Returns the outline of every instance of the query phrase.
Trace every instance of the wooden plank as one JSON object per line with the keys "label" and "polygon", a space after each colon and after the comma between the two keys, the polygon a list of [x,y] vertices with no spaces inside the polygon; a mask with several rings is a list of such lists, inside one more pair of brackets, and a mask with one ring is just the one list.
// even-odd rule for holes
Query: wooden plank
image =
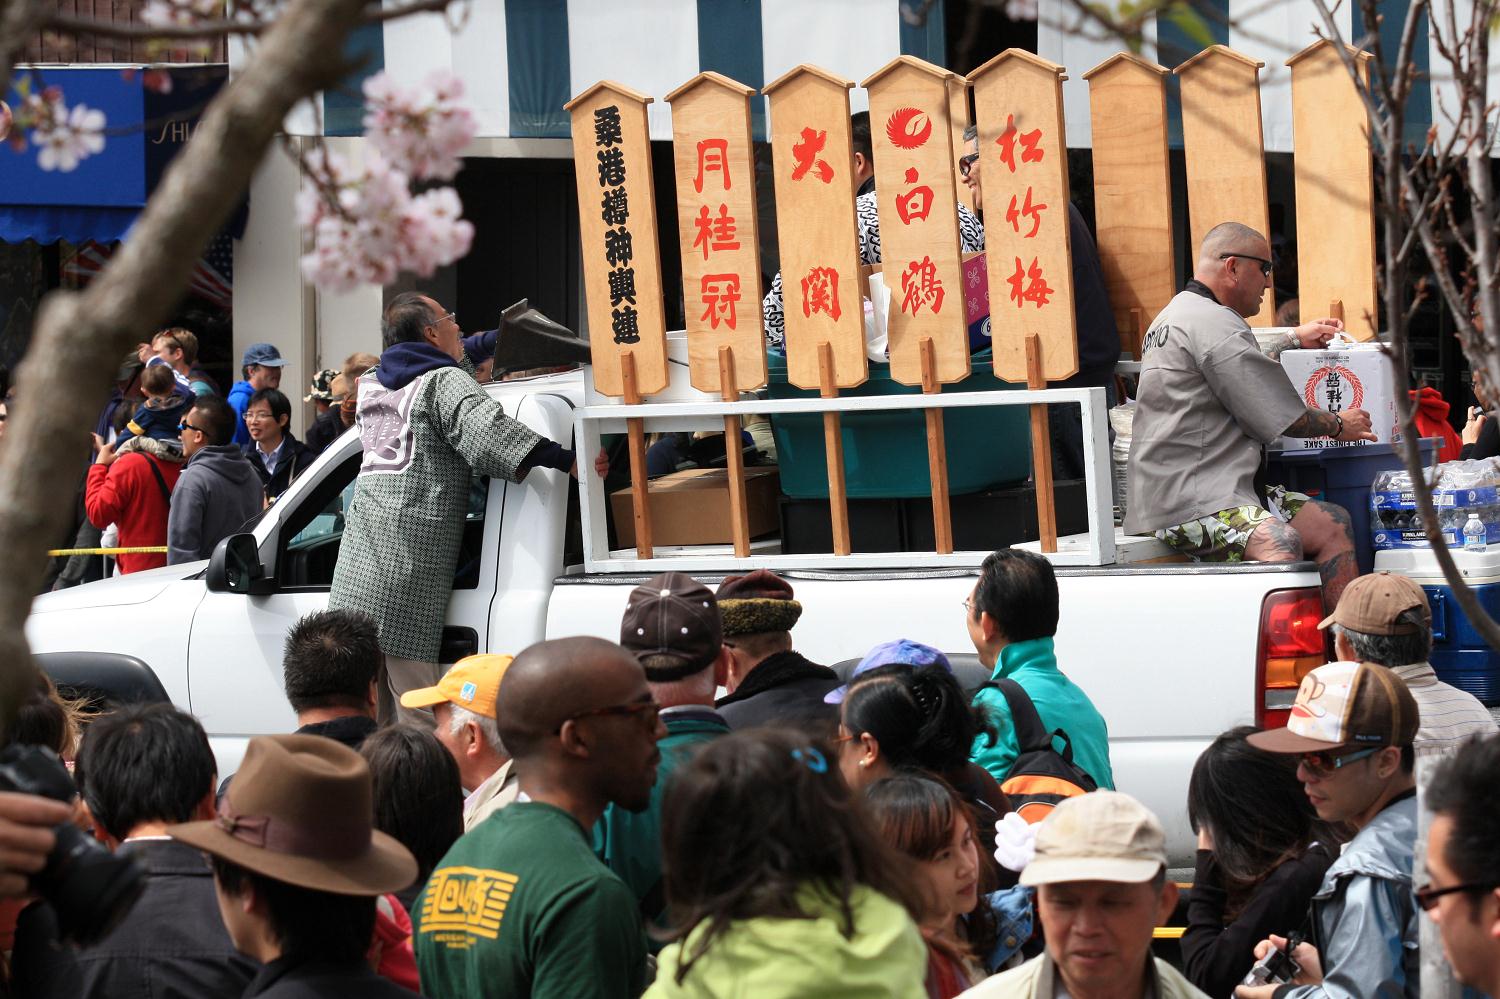
{"label": "wooden plank", "polygon": [[[935,551],[942,554],[951,553],[953,549],[950,500],[948,484],[944,421],[942,409],[931,408],[924,411],[929,462],[930,490],[934,521]],[[935,350],[931,339],[923,338],[920,342],[920,354],[922,365],[922,387],[924,394],[934,395],[941,393],[941,386],[936,376]]]}
{"label": "wooden plank", "polygon": [[891,377],[908,386],[925,384],[923,342],[929,343],[938,383],[962,381],[969,373],[969,348],[964,303],[957,206],[957,172],[952,150],[948,103],[949,72],[910,56],[900,56],[862,83],[869,93],[871,130],[880,229],[883,275],[891,297],[887,323]]}
{"label": "wooden plank", "polygon": [[595,387],[603,394],[620,397],[624,392],[622,357],[633,355],[637,390],[643,396],[662,391],[668,384],[665,325],[646,106],[652,99],[608,80],[589,88],[565,106],[571,115],[583,265]]}
{"label": "wooden plank", "polygon": [[1139,358],[1136,316],[1152,319],[1176,293],[1176,260],[1173,233],[1165,83],[1166,69],[1132,54],[1121,52],[1083,75],[1089,84],[1092,131],[1097,245],[1123,351]]}
{"label": "wooden plank", "polygon": [[[633,514],[637,556],[643,559],[652,557],[651,523],[649,501],[649,485],[647,469],[644,424],[642,418],[627,418],[628,457],[631,477]],[[620,357],[623,398],[628,405],[637,405],[642,401],[637,386],[634,352],[624,352]]]}
{"label": "wooden plank", "polygon": [[[1181,78],[1181,97],[1192,250],[1195,255],[1208,231],[1222,222],[1240,222],[1270,238],[1258,71],[1263,64],[1221,45],[1214,45],[1173,70]],[[1252,327],[1274,326],[1274,290],[1268,288],[1258,313],[1247,320]],[[1322,225],[1308,232],[1324,231]]]}
{"label": "wooden plank", "polygon": [[[1055,502],[1052,474],[1050,429],[1047,405],[1034,403],[1030,408],[1030,417],[1032,444],[1033,478],[1036,499],[1040,549],[1045,553],[1057,552],[1057,536]],[[1037,390],[1046,388],[1042,358],[1042,345],[1036,333],[1026,337],[1025,345],[1028,389]]]}
{"label": "wooden plank", "polygon": [[761,277],[750,105],[755,90],[715,73],[705,71],[666,97],[672,108],[678,222],[691,384],[702,392],[720,393],[721,354],[730,350],[739,391],[751,391],[766,383],[766,365],[760,302]]}
{"label": "wooden plank", "polygon": [[[1375,337],[1378,317],[1373,167],[1365,106],[1333,42],[1324,39],[1290,58],[1297,224],[1299,233],[1325,233],[1327,238],[1304,238],[1299,242],[1298,277],[1302,319],[1309,321],[1323,317],[1322,303],[1340,299],[1349,318],[1348,333],[1361,342]],[[1350,49],[1364,83],[1368,77],[1370,54]]]}
{"label": "wooden plank", "polygon": [[1069,188],[1062,106],[1062,68],[1021,50],[1010,48],[974,71],[969,78],[974,88],[986,206],[989,220],[986,230],[987,267],[995,373],[1001,379],[1014,382],[1027,381],[1026,338],[1035,333],[1040,345],[1043,371],[1048,382],[1064,379],[1079,371],[1068,212]]}
{"label": "wooden plank", "polygon": [[[825,412],[823,416],[827,470],[829,482],[829,499],[834,553],[838,555],[850,555],[851,547],[840,418],[837,412]],[[835,398],[839,392],[834,367],[833,349],[831,344],[824,342],[818,345],[820,375],[820,395],[826,399]]]}
{"label": "wooden plank", "polygon": [[[731,526],[736,557],[744,558],[750,555],[751,547],[746,499],[743,446],[741,440],[741,424],[738,415],[726,415],[724,420]],[[738,394],[734,387],[737,383],[735,355],[731,345],[720,346],[718,358],[720,373],[717,380],[721,388],[721,396],[725,402],[738,401]]]}
{"label": "wooden plank", "polygon": [[[972,124],[969,106],[968,85],[964,79],[954,74],[947,82],[950,132],[952,136],[952,145],[956,168],[958,159],[967,152],[966,145],[963,135],[968,126]],[[962,182],[962,177],[958,176],[957,188],[959,200],[971,211],[975,210],[973,193],[967,185]]]}
{"label": "wooden plank", "polygon": [[849,388],[865,382],[867,372],[852,168],[848,90],[854,84],[813,66],[801,65],[765,88],[769,94],[776,207],[781,255],[788,376],[791,383],[803,388],[822,388],[822,343],[830,345],[834,384]]}

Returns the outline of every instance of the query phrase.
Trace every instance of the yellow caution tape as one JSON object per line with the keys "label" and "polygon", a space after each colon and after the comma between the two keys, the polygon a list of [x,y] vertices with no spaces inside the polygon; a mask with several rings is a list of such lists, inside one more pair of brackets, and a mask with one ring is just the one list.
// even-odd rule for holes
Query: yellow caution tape
{"label": "yellow caution tape", "polygon": [[48,555],[52,557],[68,557],[78,555],[104,555],[137,554],[163,554],[168,552],[168,548],[164,546],[140,546],[136,547],[88,548],[55,549],[49,550]]}

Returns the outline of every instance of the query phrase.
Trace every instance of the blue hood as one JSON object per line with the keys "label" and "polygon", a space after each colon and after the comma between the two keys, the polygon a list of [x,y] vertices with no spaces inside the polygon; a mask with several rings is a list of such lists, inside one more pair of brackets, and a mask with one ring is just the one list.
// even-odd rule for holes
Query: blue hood
{"label": "blue hood", "polygon": [[[382,353],[376,372],[378,380],[388,390],[398,390],[422,375],[434,370],[458,365],[454,359],[426,341],[398,343],[388,348]],[[463,345],[467,357],[476,364],[494,354],[498,330],[491,330],[464,338]]]}

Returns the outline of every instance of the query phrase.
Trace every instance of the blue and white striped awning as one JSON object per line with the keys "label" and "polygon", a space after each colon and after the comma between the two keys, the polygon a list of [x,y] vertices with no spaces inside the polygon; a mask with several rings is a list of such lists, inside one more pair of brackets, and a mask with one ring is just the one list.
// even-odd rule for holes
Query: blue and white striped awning
{"label": "blue and white striped awning", "polygon": [[[714,70],[757,88],[806,61],[858,82],[903,52],[941,64],[945,62],[944,0],[928,5],[921,25],[909,13],[924,6],[921,0],[460,0],[445,14],[416,15],[361,29],[350,42],[349,51],[366,59],[365,72],[387,69],[400,79],[417,80],[438,67],[459,73],[478,112],[481,138],[567,138],[569,131],[563,104],[598,80],[610,79],[659,98],[649,109],[653,139],[670,139],[670,109],[660,98],[702,70]],[[1265,63],[1261,78],[1265,149],[1289,153],[1293,141],[1288,58],[1318,39],[1313,27],[1322,23],[1313,0],[1198,0],[1213,39]],[[1038,54],[1066,67],[1065,106],[1069,147],[1091,146],[1087,84],[1082,75],[1123,47],[1080,21],[1074,5],[1060,0],[1040,0]],[[357,81],[323,97],[323,131],[330,135],[359,135],[360,110]],[[1434,122],[1444,129],[1443,101],[1452,106],[1451,86],[1438,77],[1411,101],[1409,138],[1419,138]],[[1202,46],[1165,22],[1152,32],[1144,55],[1172,68]],[[1407,9],[1407,0],[1379,0],[1391,50]],[[288,119],[289,132],[311,135],[318,126],[309,108]],[[1343,3],[1335,16],[1346,40],[1350,37],[1350,8]],[[1425,35],[1415,56],[1419,69],[1429,65]],[[856,86],[850,100],[856,110],[868,105],[864,92]],[[1456,0],[1459,20],[1472,16],[1472,4]],[[757,137],[764,137],[763,99],[758,99]],[[1451,0],[1433,0],[1439,12]],[[1168,84],[1175,105],[1175,79]]]}

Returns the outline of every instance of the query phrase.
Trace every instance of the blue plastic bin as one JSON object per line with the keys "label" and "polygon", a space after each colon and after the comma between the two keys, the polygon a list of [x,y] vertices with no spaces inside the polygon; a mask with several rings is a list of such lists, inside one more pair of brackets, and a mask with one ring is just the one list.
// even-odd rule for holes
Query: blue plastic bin
{"label": "blue plastic bin", "polygon": [[[851,498],[912,498],[930,496],[925,419],[920,410],[842,413],[841,422],[847,494]],[[944,422],[950,495],[974,493],[1028,479],[1031,469],[1029,408],[1024,406],[946,409]],[[770,420],[778,451],[782,493],[792,498],[825,498],[829,495],[822,414],[772,414]],[[1025,387],[1000,381],[994,374],[989,349],[971,356],[971,374],[962,381],[942,387],[944,392],[1007,391]],[[868,381],[853,389],[841,390],[841,396],[858,397],[920,394],[920,388],[892,381],[888,364],[870,363]],[[768,359],[768,392],[771,399],[816,398],[819,393],[789,385],[784,357],[772,354]]]}
{"label": "blue plastic bin", "polygon": [[[1361,575],[1369,573],[1373,568],[1374,554],[1370,525],[1370,486],[1377,472],[1405,467],[1400,451],[1387,444],[1366,444],[1359,447],[1328,448],[1307,452],[1270,452],[1267,481],[1343,507],[1350,515],[1354,534],[1356,555]],[[1424,464],[1432,465],[1441,442],[1434,438],[1420,441]]]}

